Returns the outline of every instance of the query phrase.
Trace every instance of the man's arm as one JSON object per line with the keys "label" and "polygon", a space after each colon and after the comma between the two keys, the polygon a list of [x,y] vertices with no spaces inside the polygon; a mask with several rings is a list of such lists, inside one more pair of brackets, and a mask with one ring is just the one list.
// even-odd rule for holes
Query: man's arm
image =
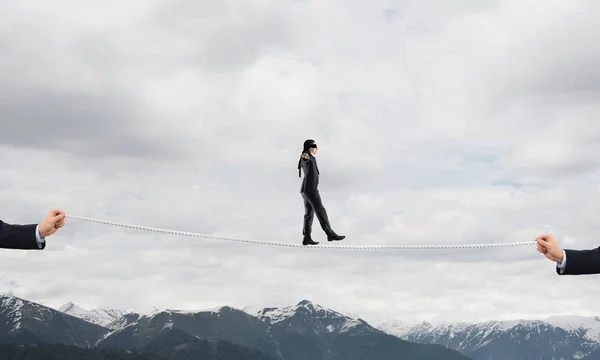
{"label": "man's arm", "polygon": [[45,248],[46,244],[45,239],[40,236],[39,225],[35,224],[19,225],[13,225],[5,223],[0,220],[0,248],[8,249],[31,250],[41,250]]}
{"label": "man's arm", "polygon": [[303,190],[307,193],[315,193],[316,191],[316,178],[317,174],[315,164],[311,159],[303,159],[303,161],[308,161],[306,174],[305,175],[306,181],[305,186],[305,190]]}
{"label": "man's arm", "polygon": [[577,275],[600,274],[600,246],[599,248],[588,250],[563,250],[564,254],[561,264],[557,264],[557,273],[560,275]]}

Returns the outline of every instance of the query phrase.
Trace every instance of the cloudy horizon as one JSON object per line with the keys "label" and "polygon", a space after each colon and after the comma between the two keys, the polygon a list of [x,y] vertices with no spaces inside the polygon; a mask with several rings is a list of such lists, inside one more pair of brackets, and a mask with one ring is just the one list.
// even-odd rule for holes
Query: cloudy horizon
{"label": "cloudy horizon", "polygon": [[[542,7],[535,1],[498,0],[424,1],[281,1],[269,0],[218,2],[179,0],[114,2],[65,0],[49,4],[35,0],[18,3],[0,2],[0,160],[0,219],[9,223],[38,223],[50,207],[60,207],[70,214],[119,222],[223,236],[301,244],[303,207],[296,164],[304,139],[313,138],[319,145],[320,191],[334,230],[345,236],[344,245],[490,243],[532,241],[542,232],[553,232],[563,247],[588,250],[600,246],[599,160],[600,131],[593,119],[599,115],[600,51],[591,45],[600,37],[596,20],[600,2],[555,0]],[[70,301],[84,308],[197,309],[228,305],[241,309],[292,305],[303,299],[377,323],[389,320],[446,322],[536,318],[568,314],[588,316],[600,315],[594,307],[600,284],[595,276],[557,276],[554,265],[531,246],[484,249],[424,250],[329,250],[275,247],[151,233],[68,219],[66,226],[50,238],[44,251],[0,251],[0,291],[12,291],[15,295],[56,308]],[[315,217],[313,238],[328,243]]]}

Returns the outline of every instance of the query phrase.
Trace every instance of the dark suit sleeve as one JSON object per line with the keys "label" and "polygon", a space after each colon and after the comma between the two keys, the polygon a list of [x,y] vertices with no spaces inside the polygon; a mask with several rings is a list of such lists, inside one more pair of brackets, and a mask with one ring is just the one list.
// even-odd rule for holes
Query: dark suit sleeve
{"label": "dark suit sleeve", "polygon": [[318,176],[315,164],[312,160],[303,159],[303,160],[308,162],[307,167],[307,171],[305,175],[306,181],[306,183],[304,191],[307,193],[315,193],[317,188],[317,176]]}
{"label": "dark suit sleeve", "polygon": [[40,250],[45,248],[45,240],[40,248],[38,245],[35,232],[36,230],[37,224],[18,225],[13,225],[5,223],[0,220],[0,248],[8,249],[31,250]]}
{"label": "dark suit sleeve", "polygon": [[559,275],[577,275],[600,274],[600,246],[599,248],[588,250],[569,250],[565,249],[566,259],[565,267],[562,272],[557,268],[556,270]]}

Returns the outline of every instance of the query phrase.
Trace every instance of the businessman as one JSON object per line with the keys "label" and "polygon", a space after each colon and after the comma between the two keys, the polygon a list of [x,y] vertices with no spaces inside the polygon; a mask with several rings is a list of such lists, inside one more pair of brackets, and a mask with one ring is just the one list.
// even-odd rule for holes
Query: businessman
{"label": "businessman", "polygon": [[60,228],[64,226],[66,217],[64,212],[59,209],[51,209],[41,223],[37,224],[13,225],[5,223],[0,220],[0,248],[5,249],[32,250],[41,250],[45,249],[46,243],[45,238],[55,233]]}
{"label": "businessman", "polygon": [[552,234],[542,234],[536,238],[538,252],[543,254],[550,260],[556,262],[556,270],[559,275],[577,275],[600,274],[600,247],[594,249],[584,250],[561,249]]}
{"label": "businessman", "polygon": [[317,165],[316,156],[318,150],[317,145],[314,140],[309,139],[304,142],[302,155],[298,163],[299,176],[301,176],[301,168],[305,175],[302,181],[300,192],[304,200],[304,205],[305,211],[304,215],[303,236],[303,245],[315,245],[319,243],[312,240],[311,235],[312,226],[315,213],[324,232],[326,233],[328,241],[337,241],[342,240],[346,237],[336,234],[331,228],[326,210],[323,205],[318,188],[319,180],[319,170]]}

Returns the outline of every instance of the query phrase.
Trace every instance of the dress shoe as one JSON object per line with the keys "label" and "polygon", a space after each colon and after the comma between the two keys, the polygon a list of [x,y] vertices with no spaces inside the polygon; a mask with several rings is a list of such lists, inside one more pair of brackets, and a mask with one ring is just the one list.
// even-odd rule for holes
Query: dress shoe
{"label": "dress shoe", "polygon": [[333,232],[332,233],[328,235],[328,241],[339,241],[345,239],[346,236],[335,234],[337,233]]}
{"label": "dress shoe", "polygon": [[313,241],[311,237],[309,235],[308,237],[304,237],[303,243],[301,244],[306,245],[316,245],[320,243],[318,242]]}

